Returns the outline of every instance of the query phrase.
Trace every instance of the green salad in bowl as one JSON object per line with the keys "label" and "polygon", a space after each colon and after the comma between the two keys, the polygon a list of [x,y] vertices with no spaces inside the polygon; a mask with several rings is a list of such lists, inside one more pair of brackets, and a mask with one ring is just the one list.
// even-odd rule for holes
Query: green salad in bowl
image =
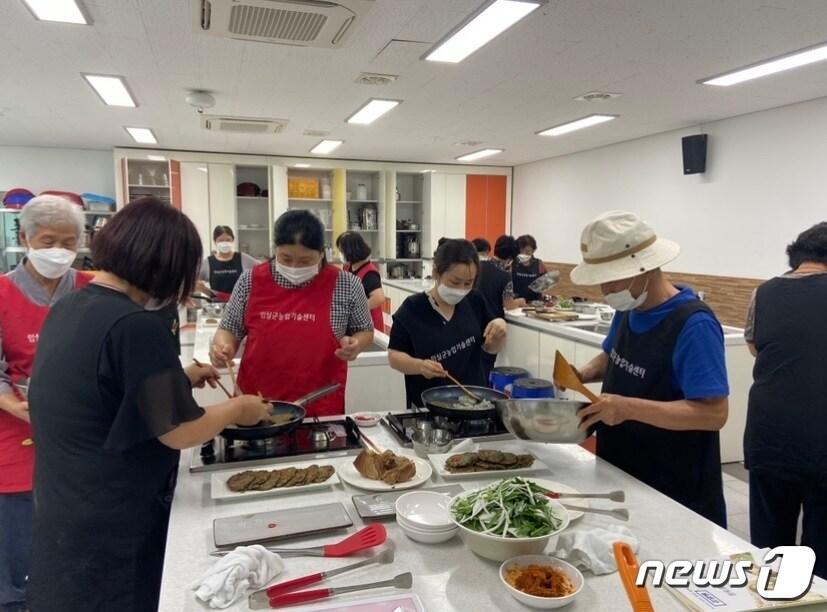
{"label": "green salad in bowl", "polygon": [[465,492],[454,497],[450,505],[451,517],[460,528],[460,536],[469,548],[481,556],[496,560],[504,560],[520,554],[539,554],[544,550],[550,539],[568,526],[569,518],[565,507],[545,496],[545,489],[531,481],[523,478],[512,478],[495,482],[483,488]]}

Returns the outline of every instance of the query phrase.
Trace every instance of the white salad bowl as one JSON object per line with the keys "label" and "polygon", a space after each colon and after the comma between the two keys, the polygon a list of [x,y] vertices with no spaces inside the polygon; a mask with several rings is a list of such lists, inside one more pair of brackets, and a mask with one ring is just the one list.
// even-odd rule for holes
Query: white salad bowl
{"label": "white salad bowl", "polygon": [[[558,501],[547,499],[553,513],[561,522],[558,528],[545,535],[533,537],[509,537],[497,536],[475,531],[463,525],[451,514],[452,521],[457,525],[461,539],[470,550],[481,557],[496,561],[504,561],[511,558],[524,555],[540,554],[544,552],[552,539],[569,526],[570,519],[567,511]],[[450,508],[458,500],[475,493],[480,489],[466,491],[452,498]]]}

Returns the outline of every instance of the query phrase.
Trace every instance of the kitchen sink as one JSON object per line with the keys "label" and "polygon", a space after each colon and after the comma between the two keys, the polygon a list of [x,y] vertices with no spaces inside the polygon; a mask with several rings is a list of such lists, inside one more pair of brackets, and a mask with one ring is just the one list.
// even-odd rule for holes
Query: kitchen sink
{"label": "kitchen sink", "polygon": [[575,328],[594,333],[597,333],[604,336],[608,335],[611,326],[610,322],[601,322],[590,320],[591,321],[574,322],[565,324],[566,326]]}

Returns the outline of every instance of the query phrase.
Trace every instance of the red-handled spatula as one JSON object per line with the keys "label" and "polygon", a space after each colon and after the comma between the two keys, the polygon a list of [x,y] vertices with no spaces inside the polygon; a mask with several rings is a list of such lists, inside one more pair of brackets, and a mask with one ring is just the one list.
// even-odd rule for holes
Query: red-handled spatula
{"label": "red-handled spatula", "polygon": [[330,598],[342,594],[365,590],[383,588],[410,589],[412,585],[412,573],[406,572],[388,580],[349,586],[293,592],[271,597],[265,606],[264,601],[249,601],[252,610],[271,608],[277,608]]}
{"label": "red-handled spatula", "polygon": [[[266,547],[270,551],[285,557],[305,556],[326,557],[344,557],[349,556],[357,552],[378,546],[384,543],[388,537],[385,527],[381,524],[375,523],[356,532],[338,543],[301,549]],[[216,556],[223,556],[232,551],[216,551],[210,554]]]}

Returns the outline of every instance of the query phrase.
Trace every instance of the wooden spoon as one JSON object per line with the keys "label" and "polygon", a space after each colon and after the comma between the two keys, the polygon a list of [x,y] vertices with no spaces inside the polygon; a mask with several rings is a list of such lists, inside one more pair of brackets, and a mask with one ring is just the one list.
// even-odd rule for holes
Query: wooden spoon
{"label": "wooden spoon", "polygon": [[560,387],[577,391],[586,397],[593,403],[599,400],[598,396],[589,390],[581,381],[572,367],[559,350],[556,352],[553,373],[553,380],[554,384]]}
{"label": "wooden spoon", "polygon": [[483,398],[481,398],[471,391],[449,373],[448,374],[447,369],[445,373],[447,378],[448,378],[456,385],[467,395],[472,399],[477,402],[481,402]]}

